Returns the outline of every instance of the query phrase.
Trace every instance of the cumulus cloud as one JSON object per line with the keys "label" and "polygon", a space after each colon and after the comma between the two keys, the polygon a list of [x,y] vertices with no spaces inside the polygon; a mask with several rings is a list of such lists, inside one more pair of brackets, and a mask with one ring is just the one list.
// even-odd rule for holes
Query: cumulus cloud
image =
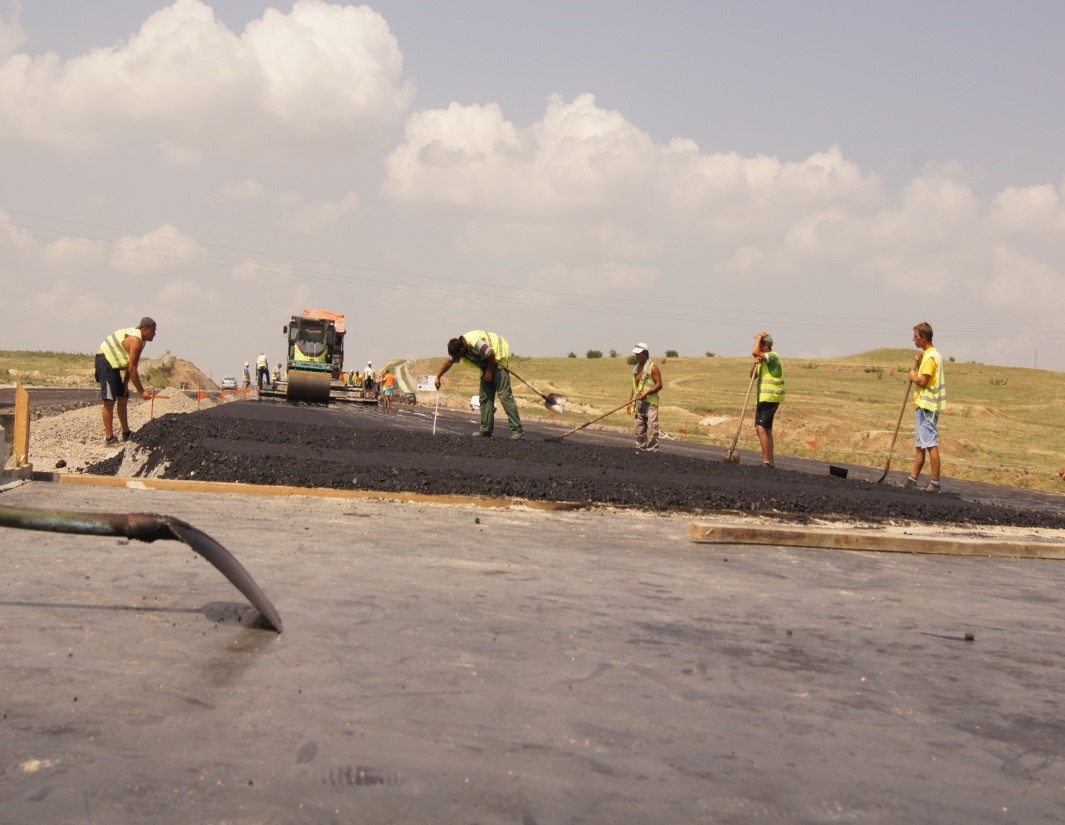
{"label": "cumulus cloud", "polygon": [[299,149],[304,152],[357,152],[406,109],[414,93],[410,82],[403,79],[402,54],[384,19],[368,7],[332,5],[319,0],[298,0],[288,15],[271,8],[237,35],[217,20],[211,8],[199,0],[178,0],[153,15],[126,41],[63,61],[56,55],[13,54],[0,63],[0,140],[44,144],[70,152],[97,150],[110,141],[157,135],[167,158],[187,163],[206,150],[228,149],[253,154]]}

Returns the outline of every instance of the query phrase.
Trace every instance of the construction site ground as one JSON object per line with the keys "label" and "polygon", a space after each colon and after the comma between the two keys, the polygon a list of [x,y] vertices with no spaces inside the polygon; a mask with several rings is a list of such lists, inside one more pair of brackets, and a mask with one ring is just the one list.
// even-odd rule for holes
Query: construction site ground
{"label": "construction site ground", "polygon": [[[853,467],[840,479],[826,465],[782,458],[772,471],[744,452],[741,465],[723,463],[720,449],[666,440],[659,455],[636,454],[630,435],[591,428],[558,442],[559,423],[527,422],[525,439],[512,443],[504,426],[492,440],[472,439],[476,416],[419,405],[394,412],[242,402],[153,420],[91,475],[38,473],[3,489],[0,505],[114,513],[151,512],[181,518],[216,538],[240,560],[280,612],[285,632],[275,634],[221,574],[182,544],[1,529],[5,585],[0,614],[5,676],[0,682],[0,821],[113,822],[797,823],[1052,822],[1065,818],[1065,732],[1061,705],[1064,560],[1009,557],[1009,547],[1042,547],[1051,558],[1065,546],[1061,496],[949,482],[938,496],[875,483],[881,470]],[[897,553],[692,540],[694,526],[718,525],[888,537]],[[924,555],[918,541],[943,535],[964,539],[971,555]]]}

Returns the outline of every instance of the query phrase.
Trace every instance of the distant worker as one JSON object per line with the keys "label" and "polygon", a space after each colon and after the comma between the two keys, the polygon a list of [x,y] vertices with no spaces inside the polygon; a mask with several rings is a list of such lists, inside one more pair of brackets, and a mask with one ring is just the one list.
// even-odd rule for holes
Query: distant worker
{"label": "distant worker", "polygon": [[261,391],[270,383],[269,366],[268,360],[264,353],[261,351],[257,359],[256,372],[256,378],[257,388]]}
{"label": "distant worker", "polygon": [[635,345],[632,352],[637,358],[632,374],[632,386],[627,413],[632,414],[635,410],[635,435],[638,452],[654,452],[658,450],[660,433],[659,416],[659,394],[663,387],[663,382],[660,370],[657,364],[649,360],[649,349],[646,343],[640,342]]}
{"label": "distant worker", "polygon": [[372,361],[368,361],[367,366],[363,374],[363,385],[364,395],[371,394],[374,392],[376,384],[376,373],[373,368]]}
{"label": "distant worker", "polygon": [[384,400],[384,413],[390,413],[396,385],[396,377],[386,367],[381,383],[383,388],[382,392]]}
{"label": "distant worker", "polygon": [[757,370],[758,378],[758,387],[755,426],[762,452],[763,466],[774,467],[774,447],[773,426],[774,418],[780,403],[784,401],[785,391],[781,358],[773,349],[774,340],[770,334],[763,331],[755,337],[752,355],[756,360],[751,372],[752,377]]}
{"label": "distant worker", "polygon": [[272,388],[276,389],[278,384],[281,379],[282,364],[278,362],[273,371],[272,376]]}
{"label": "distant worker", "polygon": [[153,318],[145,316],[141,319],[136,327],[116,330],[101,342],[95,361],[96,380],[100,383],[103,405],[102,416],[105,433],[105,444],[109,446],[117,444],[118,440],[114,433],[114,416],[116,408],[121,429],[122,441],[128,441],[131,435],[128,419],[129,384],[131,383],[143,399],[148,400],[152,396],[143,387],[139,374],[139,363],[144,345],[155,338],[157,326]]}
{"label": "distant worker", "polygon": [[493,434],[495,401],[498,397],[507,415],[512,441],[523,438],[523,428],[512,389],[508,368],[510,348],[506,339],[496,333],[474,330],[449,340],[447,347],[449,358],[441,366],[435,378],[435,389],[440,390],[442,376],[456,363],[461,360],[481,371],[479,400],[481,424],[478,432],[472,433],[476,437],[490,438]]}
{"label": "distant worker", "polygon": [[913,328],[913,343],[923,351],[915,356],[915,368],[909,372],[908,377],[917,387],[914,394],[915,412],[915,439],[916,453],[913,471],[904,484],[909,488],[916,489],[919,476],[924,464],[926,451],[930,460],[931,472],[929,491],[938,493],[940,489],[940,478],[941,464],[938,443],[938,422],[940,414],[946,407],[946,389],[942,358],[933,345],[933,328],[923,321]]}
{"label": "distant worker", "polygon": [[245,362],[243,373],[243,388],[246,389],[250,388],[251,382],[250,370],[250,366],[249,362]]}

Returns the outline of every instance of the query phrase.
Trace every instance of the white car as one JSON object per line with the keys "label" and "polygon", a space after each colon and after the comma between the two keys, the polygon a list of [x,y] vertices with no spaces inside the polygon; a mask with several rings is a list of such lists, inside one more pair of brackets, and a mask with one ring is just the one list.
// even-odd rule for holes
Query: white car
{"label": "white car", "polygon": [[233,390],[237,388],[237,383],[235,377],[224,377],[221,382],[221,388],[224,390]]}

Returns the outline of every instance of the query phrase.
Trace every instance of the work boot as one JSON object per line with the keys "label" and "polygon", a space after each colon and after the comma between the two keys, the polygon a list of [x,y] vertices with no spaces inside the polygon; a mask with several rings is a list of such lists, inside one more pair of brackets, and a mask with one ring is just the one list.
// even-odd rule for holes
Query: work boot
{"label": "work boot", "polygon": [[475,438],[481,437],[479,438],[491,438],[491,434],[487,434],[480,431],[475,431],[471,436]]}
{"label": "work boot", "polygon": [[518,432],[511,435],[511,440],[521,440],[523,437],[523,432]]}

